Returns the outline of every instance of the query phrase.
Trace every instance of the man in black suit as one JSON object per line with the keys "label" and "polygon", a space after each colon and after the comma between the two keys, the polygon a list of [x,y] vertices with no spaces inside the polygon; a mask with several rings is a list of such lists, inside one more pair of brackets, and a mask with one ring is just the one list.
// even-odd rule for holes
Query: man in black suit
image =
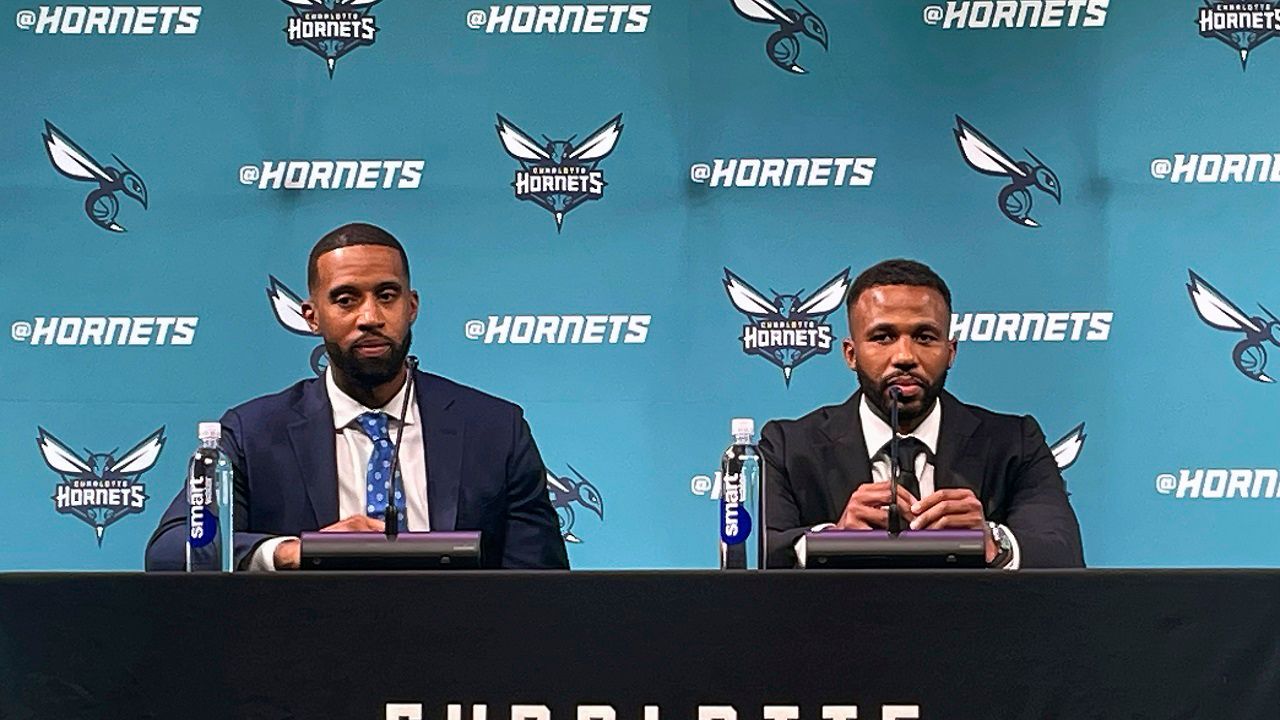
{"label": "man in black suit", "polygon": [[894,432],[889,426],[891,393],[899,393],[899,464],[906,480],[893,500],[912,529],[984,529],[987,563],[994,567],[1084,567],[1078,524],[1057,466],[1038,424],[1031,416],[1004,415],[963,403],[942,389],[955,358],[957,343],[949,338],[952,296],[944,281],[924,264],[902,259],[884,261],[864,271],[854,281],[846,299],[851,336],[843,341],[844,359],[857,376],[860,389],[844,403],[820,408],[796,420],[769,421],[762,429],[760,447],[767,468],[768,567],[791,567],[804,561],[804,532],[832,528],[852,530],[886,529],[890,499],[888,443]]}
{"label": "man in black suit", "polygon": [[[357,222],[330,231],[312,248],[308,264],[309,297],[300,308],[312,331],[323,336],[330,363],[324,377],[301,381],[277,394],[257,398],[227,411],[222,418],[222,448],[229,458],[235,475],[235,553],[238,568],[270,571],[298,568],[301,531],[383,532],[387,504],[395,502],[403,529],[414,531],[481,530],[482,563],[489,568],[569,568],[566,552],[546,487],[546,470],[519,406],[432,374],[411,370],[405,365],[420,299],[410,285],[408,262],[403,246],[384,229]],[[170,504],[145,550],[148,570],[183,569],[188,509],[185,489]],[[394,497],[388,481],[398,435],[401,447]]]}

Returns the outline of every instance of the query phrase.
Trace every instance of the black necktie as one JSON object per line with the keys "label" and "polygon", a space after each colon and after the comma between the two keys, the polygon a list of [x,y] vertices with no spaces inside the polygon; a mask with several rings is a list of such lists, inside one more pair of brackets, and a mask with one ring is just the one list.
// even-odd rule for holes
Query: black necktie
{"label": "black necktie", "polygon": [[[916,498],[920,499],[920,490],[918,478],[915,472],[917,457],[922,453],[929,454],[928,448],[923,441],[913,436],[899,438],[897,463],[899,468],[899,484]],[[883,446],[879,453],[889,457],[892,445],[892,440]]]}

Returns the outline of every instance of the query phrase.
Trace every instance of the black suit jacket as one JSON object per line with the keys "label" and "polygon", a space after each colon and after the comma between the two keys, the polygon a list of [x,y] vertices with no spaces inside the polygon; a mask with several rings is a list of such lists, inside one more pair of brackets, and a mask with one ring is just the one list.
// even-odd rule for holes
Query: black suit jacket
{"label": "black suit jacket", "polygon": [[[549,500],[544,465],[519,406],[430,373],[416,372],[415,389],[428,467],[426,478],[403,477],[405,482],[426,482],[431,530],[481,530],[482,563],[488,567],[521,568],[569,568],[556,513]],[[333,417],[324,378],[304,380],[279,393],[257,398],[227,411],[222,418],[222,449],[230,459],[235,477],[235,552],[238,567],[246,567],[255,548],[271,536],[294,536],[338,522],[338,482]],[[148,544],[145,563],[147,570],[180,570],[184,567],[187,506],[185,486],[166,510]]]}
{"label": "black suit jacket", "polygon": [[[971,488],[982,502],[987,519],[1008,526],[1018,540],[1022,567],[1084,567],[1078,522],[1068,500],[1062,478],[1039,425],[1032,417],[1001,414],[963,403],[943,391],[942,419],[934,465],[934,482],[936,488]],[[761,431],[760,449],[766,464],[768,559],[770,568],[795,566],[794,542],[807,530],[819,524],[837,522],[855,488],[871,480],[871,468],[859,415],[860,391],[842,404],[824,407],[795,420],[769,421]]]}

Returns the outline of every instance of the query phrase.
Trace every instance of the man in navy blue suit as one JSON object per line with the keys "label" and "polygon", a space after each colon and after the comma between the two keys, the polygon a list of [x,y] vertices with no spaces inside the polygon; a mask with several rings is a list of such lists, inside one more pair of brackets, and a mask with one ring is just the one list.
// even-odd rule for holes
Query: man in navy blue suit
{"label": "man in navy blue suit", "polygon": [[[409,283],[408,261],[402,245],[384,229],[354,222],[327,233],[311,250],[308,265],[308,298],[301,306],[304,319],[324,339],[330,365],[324,375],[229,409],[222,418],[222,447],[232,463],[235,481],[235,557],[239,569],[278,570],[298,568],[301,531],[383,532],[386,504],[395,502],[409,531],[480,530],[483,565],[488,567],[568,569],[568,558],[547,490],[545,468],[519,406],[435,375],[415,370],[412,384],[406,362],[420,299]],[[178,570],[184,568],[187,506],[184,488],[166,510],[146,549],[147,570]],[[392,463],[395,439],[401,427],[398,480],[393,498],[387,473]]]}

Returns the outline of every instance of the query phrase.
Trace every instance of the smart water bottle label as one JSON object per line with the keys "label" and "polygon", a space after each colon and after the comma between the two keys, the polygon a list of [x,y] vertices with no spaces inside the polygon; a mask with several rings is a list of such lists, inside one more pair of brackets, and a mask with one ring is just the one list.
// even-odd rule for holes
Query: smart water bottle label
{"label": "smart water bottle label", "polygon": [[196,477],[191,480],[189,492],[190,510],[188,526],[189,530],[188,541],[189,547],[198,548],[206,546],[213,542],[216,536],[218,527],[218,519],[216,514],[210,512],[207,506],[213,499],[209,479],[202,477]]}
{"label": "smart water bottle label", "polygon": [[727,545],[735,545],[743,543],[750,536],[752,528],[752,519],[749,512],[743,505],[743,488],[742,477],[739,473],[724,476],[723,483],[723,491],[721,499],[721,521],[720,525],[722,541]]}

